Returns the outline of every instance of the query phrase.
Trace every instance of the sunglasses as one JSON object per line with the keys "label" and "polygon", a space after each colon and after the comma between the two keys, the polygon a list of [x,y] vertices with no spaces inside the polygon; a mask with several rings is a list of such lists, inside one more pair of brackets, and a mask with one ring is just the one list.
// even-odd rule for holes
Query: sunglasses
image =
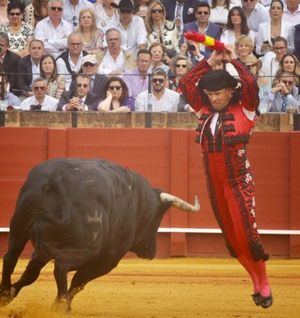
{"label": "sunglasses", "polygon": [[108,87],[110,91],[111,90],[117,90],[117,91],[121,89],[121,86],[115,86],[113,85]]}
{"label": "sunglasses", "polygon": [[210,13],[207,11],[198,11],[197,14],[200,15],[207,15]]}
{"label": "sunglasses", "polygon": [[92,67],[96,65],[90,62],[87,62],[82,65],[85,67]]}
{"label": "sunglasses", "polygon": [[152,9],[151,12],[152,14],[157,13],[161,13],[164,11],[161,9]]}
{"label": "sunglasses", "polygon": [[293,85],[293,81],[289,81],[283,80],[281,81],[286,85]]}
{"label": "sunglasses", "polygon": [[88,84],[83,84],[79,83],[78,85],[77,83],[77,87],[78,87],[81,88],[79,87],[87,88],[88,86]]}
{"label": "sunglasses", "polygon": [[64,9],[61,7],[53,7],[55,6],[49,8],[53,11],[57,11],[60,12]]}
{"label": "sunglasses", "polygon": [[43,91],[47,88],[44,86],[35,86],[33,89],[36,91],[40,90]]}
{"label": "sunglasses", "polygon": [[160,78],[161,79],[155,78],[153,78],[152,81],[154,83],[160,83],[160,84],[164,83],[165,80]]}
{"label": "sunglasses", "polygon": [[175,64],[175,67],[178,68],[187,68],[187,65],[183,64]]}
{"label": "sunglasses", "polygon": [[8,14],[11,16],[20,16],[21,14],[21,12],[12,12]]}
{"label": "sunglasses", "polygon": [[243,0],[243,2],[254,2],[256,0]]}

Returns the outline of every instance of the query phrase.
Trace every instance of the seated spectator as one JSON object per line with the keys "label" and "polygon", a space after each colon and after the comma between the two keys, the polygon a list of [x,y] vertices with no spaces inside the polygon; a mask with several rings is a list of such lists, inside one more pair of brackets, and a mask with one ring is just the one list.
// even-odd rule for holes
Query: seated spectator
{"label": "seated spectator", "polygon": [[111,0],[101,0],[95,4],[94,8],[96,15],[97,23],[97,27],[103,31],[104,33],[106,32],[108,23],[112,20],[113,21],[117,21],[118,15],[117,9],[111,6],[112,2]]}
{"label": "seated spectator", "polygon": [[104,49],[104,34],[101,30],[97,28],[96,23],[96,18],[95,14],[93,10],[89,8],[80,11],[79,16],[79,25],[77,30],[81,35],[82,33],[83,43],[83,50],[89,53],[90,54],[95,54],[99,51],[103,49]]}
{"label": "seated spectator", "polygon": [[40,61],[42,56],[44,52],[44,46],[43,42],[39,40],[33,39],[29,44],[29,55],[26,56],[18,60],[17,72],[18,74],[17,81],[17,85],[20,95],[24,95],[26,97],[34,95],[31,87],[34,79],[40,77]]}
{"label": "seated spectator", "polygon": [[128,96],[128,91],[126,83],[122,79],[118,77],[110,77],[106,83],[104,89],[106,93],[106,98],[100,102],[97,108],[100,112],[129,112],[134,110],[134,99],[129,97]]}
{"label": "seated spectator", "polygon": [[270,90],[276,73],[279,68],[280,62],[282,58],[287,52],[287,42],[285,38],[279,36],[274,39],[273,49],[274,51],[266,53],[263,58],[261,58],[262,63],[262,67],[261,70],[264,75],[267,79],[267,84],[266,86],[268,90]]}
{"label": "seated spectator", "polygon": [[165,19],[166,15],[165,8],[159,0],[154,0],[149,4],[149,8],[146,20],[146,27],[148,34],[147,38],[148,40],[148,46],[150,46],[154,43],[160,43],[164,45],[165,49],[172,50],[178,53],[179,51],[179,42],[180,34],[176,25],[174,21],[169,21]]}
{"label": "seated spectator", "polygon": [[175,21],[182,33],[182,32],[184,24],[186,24],[195,21],[194,8],[197,1],[198,0],[162,0],[162,4],[163,4],[166,10],[166,19],[170,21],[176,20]]}
{"label": "seated spectator", "polygon": [[24,17],[24,21],[31,25],[35,28],[36,23],[48,16],[48,0],[32,0],[32,3],[28,4],[25,8]]}
{"label": "seated spectator", "polygon": [[215,23],[223,27],[227,24],[228,20],[228,15],[230,8],[230,0],[212,0],[211,3],[211,12],[209,20],[210,22]]}
{"label": "seated spectator", "polygon": [[160,68],[157,68],[153,70],[151,77],[151,92],[145,91],[141,92],[136,98],[135,105],[135,111],[144,112],[177,112],[179,104],[180,98],[180,94],[169,89],[164,86],[166,86],[167,78],[166,74],[164,70]]}
{"label": "seated spectator", "polygon": [[148,12],[148,5],[149,7],[150,0],[134,0],[134,14],[143,18],[145,22]]}
{"label": "seated spectator", "polygon": [[10,86],[10,90],[12,93],[14,89],[17,89],[17,67],[18,61],[20,58],[20,56],[13,52],[9,50],[9,39],[6,33],[2,32],[0,32],[0,71],[4,72],[7,75]]}
{"label": "seated spectator", "polygon": [[52,54],[56,58],[60,54],[67,49],[67,39],[68,35],[72,32],[73,26],[62,18],[63,10],[63,0],[49,0],[48,5],[48,17],[45,18],[37,23],[35,29],[35,38],[43,41],[45,48],[45,53]]}
{"label": "seated spectator", "polygon": [[282,58],[279,64],[279,68],[277,72],[281,72],[280,73],[284,72],[288,72],[294,74],[299,80],[300,74],[300,65],[299,61],[296,56],[290,53],[286,53]]}
{"label": "seated spectator", "polygon": [[249,29],[253,31],[257,34],[259,25],[261,23],[270,21],[270,18],[268,10],[257,0],[252,1],[250,0],[242,0],[242,7],[245,13],[247,18],[247,22]]}
{"label": "seated spectator", "polygon": [[56,62],[54,58],[51,54],[46,54],[41,58],[40,63],[40,70],[41,78],[45,79],[47,83],[47,95],[48,95],[55,98],[59,100],[62,94],[62,93],[65,89],[65,76],[63,75],[58,75]]}
{"label": "seated spectator", "polygon": [[28,47],[29,43],[33,37],[34,32],[33,31],[33,27],[22,20],[24,12],[24,5],[18,0],[13,0],[8,3],[7,10],[8,17],[9,23],[6,25],[0,25],[0,32],[6,33],[9,39],[9,46],[10,50],[22,57],[28,54]]}
{"label": "seated spectator", "polygon": [[299,0],[285,0],[286,5],[284,8],[283,17],[282,17],[284,21],[291,23],[295,26],[298,24],[299,24],[300,18],[300,5]]}
{"label": "seated spectator", "polygon": [[187,58],[188,57],[178,55],[171,60],[170,69],[170,70],[172,74],[171,78],[169,81],[169,88],[172,90],[177,91],[177,89],[180,79],[191,69],[192,65],[191,61]]}
{"label": "seated spectator", "polygon": [[245,14],[242,8],[238,6],[231,8],[228,15],[228,20],[226,25],[222,32],[220,39],[221,41],[234,47],[236,40],[237,39],[242,35],[249,36],[253,42],[254,44],[255,40],[255,32],[251,31],[248,26],[247,23],[247,19]]}
{"label": "seated spectator", "polygon": [[8,24],[9,21],[7,17],[7,10],[8,0],[0,0],[0,25],[4,25]]}
{"label": "seated spectator", "polygon": [[93,4],[87,0],[65,0],[64,2],[63,19],[69,22],[73,26],[73,30],[77,29],[77,28],[79,24],[79,14],[82,9],[86,9],[89,8],[93,11]]}
{"label": "seated spectator", "polygon": [[[5,111],[9,109],[14,109],[14,108],[18,109],[20,105],[20,99],[16,96],[13,93],[9,92],[9,84],[7,76],[3,74],[0,74],[0,110]],[[3,93],[2,90],[2,86],[3,88]],[[3,99],[2,97],[3,95]]]}
{"label": "seated spectator", "polygon": [[241,61],[245,63],[246,60],[248,60],[249,56],[254,56],[252,52],[253,52],[254,48],[254,43],[252,39],[248,36],[244,35],[240,35],[235,42],[235,51],[237,56]]}
{"label": "seated spectator", "polygon": [[119,15],[116,21],[113,20],[108,23],[107,29],[114,28],[119,30],[121,34],[121,46],[126,52],[130,52],[134,56],[136,56],[138,50],[141,49],[146,48],[147,42],[147,33],[144,22],[142,18],[133,14],[134,9],[133,4],[131,0],[121,0],[118,5],[112,3],[112,6],[119,7]]}
{"label": "seated spectator", "polygon": [[288,111],[299,112],[300,108],[300,104],[299,93],[298,89],[296,86],[297,80],[295,75],[291,73],[286,72],[282,72],[277,80],[275,80],[275,84],[268,96],[268,112],[286,112]]}
{"label": "seated spectator", "polygon": [[167,75],[169,71],[169,66],[163,63],[164,59],[165,50],[164,46],[160,43],[154,43],[150,46],[149,50],[151,55],[151,64],[149,69],[149,73],[151,73],[153,69],[158,68],[160,68],[164,70]]}
{"label": "seated spectator", "polygon": [[98,96],[90,92],[90,76],[82,74],[78,74],[76,78],[76,85],[74,91],[65,91],[62,95],[59,102],[57,109],[58,111],[62,110],[63,111],[96,111],[100,100]]}
{"label": "seated spectator", "polygon": [[[88,75],[90,78],[90,91],[94,94],[100,98],[103,98],[104,94],[104,87],[107,81],[107,77],[104,75],[100,74],[96,74],[98,65],[98,63],[95,55],[87,54],[89,55],[84,56],[82,60],[82,74]],[[76,85],[76,81],[74,78],[70,86],[70,90],[74,90]]]}
{"label": "seated spectator", "polygon": [[257,55],[261,55],[269,52],[272,48],[273,39],[278,36],[282,36],[286,39],[288,44],[288,48],[292,51],[294,50],[293,35],[293,31],[294,27],[293,24],[286,22],[282,20],[283,8],[283,4],[281,0],[272,0],[271,5],[269,10],[270,16],[270,21],[266,22],[260,23],[258,30],[256,42],[256,51]]}
{"label": "seated spectator", "polygon": [[47,85],[46,80],[45,80],[41,78],[37,78],[33,81],[32,88],[33,92],[33,96],[28,97],[21,102],[21,110],[25,110],[26,111],[30,110],[49,111],[56,111],[58,100],[48,95],[46,95],[47,89]]}
{"label": "seated spectator", "polygon": [[136,62],[134,56],[129,52],[127,52],[121,48],[121,34],[119,30],[115,29],[108,29],[105,35],[107,44],[107,48],[103,51],[99,52],[97,55],[97,59],[99,62],[98,74],[104,74],[119,75],[132,69],[136,66]]}
{"label": "seated spectator", "polygon": [[65,76],[65,82],[66,90],[69,90],[70,85],[74,74],[81,72],[82,59],[88,53],[83,50],[83,41],[81,33],[77,32],[72,32],[68,37],[67,47],[68,49],[58,57],[56,61],[58,74]]}
{"label": "seated spectator", "polygon": [[145,49],[143,49],[138,51],[137,58],[137,66],[136,68],[125,73],[123,78],[128,88],[128,93],[129,97],[131,97],[135,99],[138,94],[143,91],[148,89],[148,71],[150,66],[151,60],[151,55],[149,51]]}
{"label": "seated spectator", "polygon": [[[195,6],[194,12],[196,17],[196,21],[189,23],[184,25],[183,33],[190,31],[199,32],[200,34],[204,34],[214,38],[215,39],[220,39],[221,31],[221,27],[214,23],[209,22],[210,14],[210,5],[206,2],[197,2]],[[200,52],[207,58],[211,55],[212,51],[209,47],[202,44],[198,44]],[[184,38],[182,36],[181,43],[184,43]]]}

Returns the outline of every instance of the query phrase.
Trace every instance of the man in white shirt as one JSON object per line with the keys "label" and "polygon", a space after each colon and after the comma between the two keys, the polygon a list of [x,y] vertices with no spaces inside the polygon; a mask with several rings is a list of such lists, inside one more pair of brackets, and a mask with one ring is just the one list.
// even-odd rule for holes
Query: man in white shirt
{"label": "man in white shirt", "polygon": [[51,111],[56,111],[58,100],[48,95],[46,95],[47,89],[47,81],[41,78],[38,78],[33,81],[32,88],[33,92],[33,96],[27,98],[21,102],[20,109],[26,111],[30,110]]}
{"label": "man in white shirt", "polygon": [[73,26],[73,30],[77,29],[79,24],[79,14],[82,9],[86,9],[88,8],[93,10],[94,12],[94,7],[92,3],[87,0],[64,0],[64,5],[63,18],[67,21]]}
{"label": "man in white shirt", "polygon": [[123,49],[131,53],[136,56],[138,49],[145,49],[147,44],[147,33],[144,22],[143,18],[140,17],[133,14],[134,8],[133,4],[131,0],[121,0],[118,6],[113,3],[112,2],[112,6],[119,8],[119,16],[117,20],[111,20],[108,24],[107,29],[114,28],[118,29],[121,33],[121,44]]}
{"label": "man in white shirt", "polygon": [[136,66],[136,62],[134,56],[129,52],[127,52],[121,48],[121,35],[119,30],[112,28],[114,29],[108,29],[106,32],[107,49],[98,53],[97,56],[99,63],[98,73],[106,75],[107,74],[116,75],[120,75],[126,71],[132,69]]}
{"label": "man in white shirt", "polygon": [[45,53],[52,54],[55,58],[64,51],[66,50],[67,46],[67,36],[71,33],[73,29],[72,25],[63,19],[62,20],[63,8],[63,0],[49,0],[48,5],[48,15],[49,16],[38,22],[35,28],[35,38],[40,40],[44,42],[45,49]]}
{"label": "man in white shirt", "polygon": [[299,0],[286,0],[286,5],[284,8],[282,19],[287,22],[292,23],[294,26],[300,23],[300,5]]}
{"label": "man in white shirt", "polygon": [[66,84],[65,89],[68,90],[72,81],[72,76],[76,73],[80,72],[82,63],[82,57],[88,53],[83,51],[83,39],[81,33],[73,32],[68,37],[68,50],[60,55],[56,61],[57,65],[57,70],[58,74],[62,74],[65,75],[65,82]]}
{"label": "man in white shirt", "polygon": [[254,31],[256,33],[258,32],[258,28],[259,24],[264,22],[268,22],[270,21],[270,17],[268,9],[265,8],[262,4],[257,1],[259,0],[242,0],[242,8],[244,9],[247,19],[248,26],[250,30]]}
{"label": "man in white shirt", "polygon": [[167,78],[166,74],[164,70],[160,68],[157,68],[153,70],[151,77],[151,93],[144,91],[137,95],[135,103],[135,111],[142,112],[177,112],[180,99],[180,94],[165,87]]}

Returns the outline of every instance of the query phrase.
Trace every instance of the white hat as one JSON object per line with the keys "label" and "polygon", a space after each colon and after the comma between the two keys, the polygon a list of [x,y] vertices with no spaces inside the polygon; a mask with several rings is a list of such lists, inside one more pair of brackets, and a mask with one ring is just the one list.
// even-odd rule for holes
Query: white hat
{"label": "white hat", "polygon": [[82,62],[81,65],[83,65],[88,62],[94,64],[94,65],[98,64],[98,62],[96,56],[96,55],[89,54],[87,55],[82,58]]}

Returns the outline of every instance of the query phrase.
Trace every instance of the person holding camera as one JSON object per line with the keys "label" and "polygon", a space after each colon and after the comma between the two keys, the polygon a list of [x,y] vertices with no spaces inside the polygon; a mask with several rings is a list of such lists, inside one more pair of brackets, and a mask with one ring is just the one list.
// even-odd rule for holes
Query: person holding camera
{"label": "person holding camera", "polygon": [[56,111],[58,100],[48,95],[46,95],[47,89],[47,83],[45,79],[40,78],[36,78],[33,82],[32,86],[33,96],[31,96],[25,99],[21,102],[21,110],[30,111],[28,110],[35,111]]}
{"label": "person holding camera", "polygon": [[195,66],[203,57],[203,56],[200,51],[199,47],[196,43],[192,42],[188,41],[190,42],[184,43],[182,44],[180,48],[180,55],[183,56],[187,56],[191,61],[193,66]]}
{"label": "person holding camera", "polygon": [[[209,36],[215,39],[220,39],[221,31],[222,31],[220,26],[216,24],[209,21],[211,11],[210,6],[207,2],[202,1],[196,3],[194,11],[196,17],[196,21],[185,24],[183,30],[183,34],[180,42],[183,43],[184,41],[184,33],[189,31],[196,32]],[[206,57],[209,57],[212,52],[212,49],[202,44],[193,43],[193,46],[198,46],[200,53]],[[197,52],[193,52],[197,49],[192,47],[191,45],[188,51],[192,56],[196,56]]]}

